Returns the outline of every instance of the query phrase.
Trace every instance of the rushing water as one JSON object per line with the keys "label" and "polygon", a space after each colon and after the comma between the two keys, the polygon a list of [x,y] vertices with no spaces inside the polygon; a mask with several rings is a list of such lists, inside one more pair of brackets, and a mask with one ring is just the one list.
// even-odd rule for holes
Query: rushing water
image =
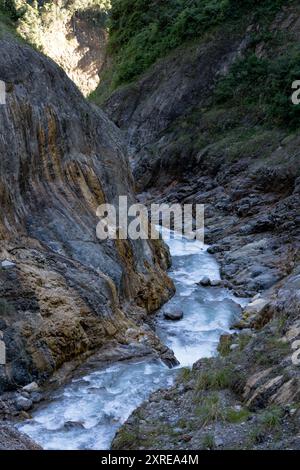
{"label": "rushing water", "polygon": [[[46,449],[108,449],[117,430],[134,410],[156,389],[171,386],[179,368],[170,370],[160,361],[146,358],[129,362],[118,362],[113,365],[73,380],[70,384],[54,393],[49,403],[42,405],[33,414],[33,418],[21,424],[18,428],[26,433]],[[214,355],[220,335],[228,331],[239,309],[233,301],[240,303],[245,301],[234,298],[228,290],[220,288],[203,288],[195,285],[204,275],[214,279],[220,279],[218,264],[212,255],[208,254],[204,245],[199,242],[180,239],[170,239],[168,242],[173,260],[173,266],[170,274],[176,286],[176,294],[163,309],[181,309],[184,313],[184,318],[178,322],[165,321],[162,311],[158,317],[157,331],[163,342],[171,348],[180,362],[180,367],[192,365],[197,359]]]}

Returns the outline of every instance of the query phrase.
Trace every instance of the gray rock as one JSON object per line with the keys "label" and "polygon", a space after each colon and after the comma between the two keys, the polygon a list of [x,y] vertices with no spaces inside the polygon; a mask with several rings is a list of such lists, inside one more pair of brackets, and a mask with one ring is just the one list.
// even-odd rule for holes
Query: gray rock
{"label": "gray rock", "polygon": [[33,405],[32,401],[29,399],[22,396],[19,396],[16,400],[15,404],[18,411],[27,411],[31,409]]}
{"label": "gray rock", "polygon": [[39,389],[39,387],[37,383],[35,382],[33,382],[29,384],[25,386],[24,386],[22,390],[26,392],[32,393],[33,392],[37,392]]}
{"label": "gray rock", "polygon": [[10,269],[15,267],[16,266],[15,263],[12,262],[8,260],[5,260],[1,262],[1,267],[4,269]]}
{"label": "gray rock", "polygon": [[31,395],[31,399],[33,402],[34,403],[38,403],[42,401],[43,399],[43,395],[41,393],[37,392],[33,392]]}
{"label": "gray rock", "polygon": [[179,310],[176,310],[172,311],[164,311],[164,317],[166,320],[177,321],[178,321],[182,319],[184,315],[183,311]]}
{"label": "gray rock", "polygon": [[64,428],[65,430],[76,429],[84,429],[83,423],[74,421],[66,421],[64,424]]}
{"label": "gray rock", "polygon": [[207,287],[211,285],[211,281],[209,277],[206,276],[204,277],[200,280],[199,284],[204,287]]}
{"label": "gray rock", "polygon": [[11,426],[7,425],[0,425],[0,450],[42,450],[42,448],[27,436]]}

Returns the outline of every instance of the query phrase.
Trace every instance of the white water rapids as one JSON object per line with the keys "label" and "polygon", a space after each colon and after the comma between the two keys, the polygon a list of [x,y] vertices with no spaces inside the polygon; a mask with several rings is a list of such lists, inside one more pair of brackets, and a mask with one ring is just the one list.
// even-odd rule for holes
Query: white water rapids
{"label": "white water rapids", "polygon": [[19,429],[29,435],[45,449],[58,450],[90,449],[95,450],[108,449],[116,432],[129,416],[154,390],[172,385],[179,368],[189,366],[202,357],[209,357],[215,354],[220,335],[229,331],[231,325],[237,313],[236,305],[232,300],[243,305],[247,302],[243,299],[237,299],[228,290],[221,288],[200,288],[196,283],[204,276],[214,279],[220,279],[219,267],[213,256],[207,253],[205,246],[197,241],[191,241],[180,238],[167,240],[173,260],[173,265],[170,274],[176,286],[176,294],[164,308],[170,310],[179,309],[184,312],[184,318],[177,322],[165,320],[162,313],[158,316],[157,331],[162,341],[172,349],[180,363],[180,367],[169,370],[162,362],[147,358],[128,362],[118,362],[110,366],[73,380],[66,386],[53,393],[50,402],[39,407],[33,414],[32,419],[19,424]]}

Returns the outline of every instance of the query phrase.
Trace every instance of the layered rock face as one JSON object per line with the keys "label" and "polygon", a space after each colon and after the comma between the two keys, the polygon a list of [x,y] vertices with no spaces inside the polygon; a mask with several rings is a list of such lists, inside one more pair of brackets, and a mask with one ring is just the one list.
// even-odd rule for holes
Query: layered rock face
{"label": "layered rock face", "polygon": [[126,131],[127,140],[133,163],[136,185],[140,191],[153,187],[163,187],[182,174],[191,169],[193,164],[188,153],[188,147],[177,141],[180,136],[180,130],[176,129],[176,122],[184,116],[189,114],[195,106],[205,106],[214,86],[216,78],[220,75],[226,73],[229,67],[241,54],[247,45],[248,39],[247,35],[223,31],[212,40],[205,41],[199,45],[193,45],[180,52],[176,51],[156,64],[138,81],[123,87],[112,94],[104,104],[104,109],[113,121],[122,129]]}
{"label": "layered rock face", "polygon": [[[99,109],[89,105],[63,71],[53,62],[30,48],[11,39],[0,39],[0,79],[6,83],[6,105],[0,105],[0,205],[1,209],[0,226],[0,328],[6,348],[6,366],[1,365],[0,390],[6,390],[39,379],[47,378],[63,363],[77,356],[83,357],[113,339],[126,344],[131,341],[128,330],[146,344],[150,336],[137,327],[135,321],[158,308],[172,293],[173,287],[164,272],[168,262],[168,254],[159,244],[153,245],[145,241],[99,241],[96,237],[96,210],[99,204],[106,202],[117,205],[119,195],[128,195],[129,202],[134,202],[132,180],[119,131]],[[131,319],[124,312],[126,308]]]}

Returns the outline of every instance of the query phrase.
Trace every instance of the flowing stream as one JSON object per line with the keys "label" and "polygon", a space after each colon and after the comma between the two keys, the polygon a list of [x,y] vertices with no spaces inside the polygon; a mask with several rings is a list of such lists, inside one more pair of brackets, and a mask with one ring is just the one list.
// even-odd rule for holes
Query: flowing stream
{"label": "flowing stream", "polygon": [[19,424],[19,429],[29,435],[45,449],[57,450],[90,449],[96,450],[109,449],[113,438],[118,429],[135,409],[155,390],[171,386],[180,368],[190,366],[197,360],[203,357],[209,357],[215,354],[220,335],[229,331],[231,325],[239,312],[239,305],[247,303],[245,299],[237,299],[226,289],[215,287],[206,288],[195,285],[204,275],[215,280],[220,279],[219,267],[214,257],[207,253],[207,247],[198,241],[192,241],[179,238],[172,238],[166,241],[170,248],[173,264],[170,274],[176,286],[176,294],[163,309],[171,311],[181,309],[184,313],[183,319],[176,322],[165,320],[162,312],[158,315],[157,331],[162,341],[172,349],[180,363],[177,368],[169,369],[160,361],[148,358],[125,362],[117,362],[112,365],[90,373],[82,377],[74,379],[66,386],[54,392],[49,402],[40,406],[33,414],[32,419]]}

